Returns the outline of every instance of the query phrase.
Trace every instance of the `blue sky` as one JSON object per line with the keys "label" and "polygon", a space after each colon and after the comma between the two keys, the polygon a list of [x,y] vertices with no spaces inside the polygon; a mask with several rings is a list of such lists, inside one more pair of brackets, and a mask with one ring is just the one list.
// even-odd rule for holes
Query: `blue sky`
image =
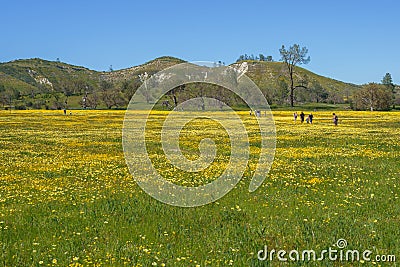
{"label": "blue sky", "polygon": [[306,68],[319,74],[344,81],[356,83],[379,82],[387,71],[391,73],[395,83],[400,83],[400,38],[399,1],[395,0],[372,1],[368,0],[305,1],[210,1],[206,0],[198,1],[78,1],[74,0],[64,1],[22,1],[16,0],[1,2],[0,15],[1,26],[0,61],[4,62],[16,59],[38,57],[50,60],[58,58],[64,62],[83,66],[97,70],[107,70],[111,64],[115,70],[143,63],[157,57],[166,55],[178,57],[190,61],[219,61],[233,63],[242,53],[272,55],[275,60],[279,59],[279,49],[282,44],[289,45],[297,43],[308,48],[311,61]]}

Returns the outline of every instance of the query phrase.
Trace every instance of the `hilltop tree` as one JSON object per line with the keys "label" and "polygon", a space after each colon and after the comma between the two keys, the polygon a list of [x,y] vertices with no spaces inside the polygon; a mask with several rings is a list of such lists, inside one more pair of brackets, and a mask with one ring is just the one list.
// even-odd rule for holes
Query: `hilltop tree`
{"label": "hilltop tree", "polygon": [[235,61],[238,62],[248,60],[256,61],[260,61],[273,62],[273,59],[271,55],[265,56],[265,55],[260,53],[258,56],[254,56],[253,54],[249,55],[245,54],[244,55],[240,55],[238,59]]}
{"label": "hilltop tree", "polygon": [[281,55],[281,59],[287,68],[288,74],[290,81],[290,104],[292,108],[294,105],[294,90],[297,88],[308,88],[302,84],[295,85],[294,79],[295,65],[308,64],[310,61],[310,56],[307,57],[308,49],[305,47],[300,48],[299,44],[295,44],[287,50],[283,44],[279,51]]}

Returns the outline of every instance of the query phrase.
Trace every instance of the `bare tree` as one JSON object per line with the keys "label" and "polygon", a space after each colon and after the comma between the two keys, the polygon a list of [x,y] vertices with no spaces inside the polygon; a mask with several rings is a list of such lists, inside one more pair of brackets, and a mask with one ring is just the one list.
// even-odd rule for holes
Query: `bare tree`
{"label": "bare tree", "polygon": [[287,50],[283,44],[279,51],[281,55],[281,59],[284,63],[287,68],[288,73],[290,81],[290,104],[292,108],[294,105],[294,90],[297,88],[308,88],[302,84],[295,85],[294,80],[295,65],[308,64],[310,61],[310,56],[307,57],[308,49],[305,47],[300,48],[299,44],[295,44]]}

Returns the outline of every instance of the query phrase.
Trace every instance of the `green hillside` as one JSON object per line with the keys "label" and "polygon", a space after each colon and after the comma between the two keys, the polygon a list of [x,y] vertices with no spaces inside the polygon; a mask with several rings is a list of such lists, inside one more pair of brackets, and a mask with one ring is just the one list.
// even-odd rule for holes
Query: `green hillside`
{"label": "green hillside", "polygon": [[[18,109],[44,108],[49,109],[74,108],[82,108],[84,97],[87,108],[124,108],[135,91],[142,84],[138,76],[146,72],[150,75],[168,67],[184,62],[180,59],[172,57],[160,57],[140,65],[129,68],[107,72],[101,72],[78,66],[56,61],[49,61],[37,58],[31,59],[17,60],[0,64],[0,105],[5,108],[12,106]],[[360,86],[339,81],[315,74],[303,68],[296,67],[296,82],[306,84],[308,89],[299,89],[296,93],[296,103],[299,104],[312,102],[343,103],[349,100],[353,94]],[[248,68],[247,75],[260,87],[270,103],[284,105],[286,101],[288,80],[282,63],[274,62],[246,61]],[[231,64],[234,67],[243,62]]]}
{"label": "green hillside", "polygon": [[[300,67],[296,67],[295,78],[297,84],[304,84],[309,89],[296,89],[297,100],[300,102],[314,102],[323,101],[333,103],[342,103],[350,100],[354,92],[361,87],[358,85],[347,83],[319,75]],[[281,84],[288,86],[290,80],[287,78],[285,66],[280,62],[247,61],[249,66],[247,74],[260,88],[267,96],[271,93],[269,101],[274,102],[274,94],[279,94]],[[317,92],[321,94],[321,99],[312,99],[312,95]],[[326,92],[324,97],[321,92]]]}
{"label": "green hillside", "polygon": [[139,75],[146,72],[151,75],[171,66],[185,62],[180,59],[172,57],[160,57],[145,63],[141,65],[119,70],[114,71],[110,72],[103,72],[103,78],[114,81],[119,82],[132,79],[137,79]]}
{"label": "green hillside", "polygon": [[33,85],[18,79],[3,72],[0,72],[0,85],[4,91],[5,90],[7,89],[10,90],[14,89],[22,92],[28,92],[34,90],[36,90],[36,87]]}
{"label": "green hillside", "polygon": [[[71,89],[76,91],[76,87],[80,85],[78,83],[86,84],[89,86],[93,86],[99,77],[99,73],[89,69],[60,62],[49,61],[35,58],[36,59],[21,60],[17,60],[6,63],[0,64],[0,73],[4,73],[24,83],[35,87],[40,92],[46,89],[53,91],[58,91],[62,92],[67,87],[71,87]],[[23,91],[21,87],[14,83],[14,89]]]}

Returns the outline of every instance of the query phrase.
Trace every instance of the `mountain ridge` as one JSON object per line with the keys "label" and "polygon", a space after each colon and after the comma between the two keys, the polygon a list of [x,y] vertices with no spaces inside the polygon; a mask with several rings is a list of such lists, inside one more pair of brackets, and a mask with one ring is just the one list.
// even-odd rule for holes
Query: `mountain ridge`
{"label": "mountain ridge", "polygon": [[[58,61],[53,61],[37,58],[21,59],[0,63],[0,93],[3,106],[12,105],[11,101],[14,99],[14,106],[19,104],[21,108],[43,108],[61,108],[63,104],[61,99],[67,97],[71,107],[78,108],[82,105],[82,97],[94,94],[98,92],[104,95],[106,90],[113,88],[121,88],[117,91],[122,99],[131,96],[141,83],[139,76],[145,72],[151,75],[166,68],[186,61],[175,57],[167,56],[162,56],[139,65],[117,70],[107,71],[96,71],[83,66],[78,66]],[[247,75],[259,86],[270,102],[284,103],[285,94],[288,81],[282,62],[270,62],[251,60],[247,60],[233,63],[229,66],[236,66],[244,62],[248,65]],[[314,73],[304,68],[296,67],[296,81],[301,82],[306,82],[315,89],[313,93],[318,95],[318,90],[323,91],[326,96],[322,95],[314,97],[318,103],[319,98],[336,103],[342,103],[348,101],[351,96],[361,85],[344,82]],[[305,102],[313,100],[307,96],[312,93],[298,90],[298,102]],[[123,106],[120,100],[120,104],[115,103],[114,107]],[[54,101],[59,102],[56,106],[50,102]],[[11,99],[7,104],[7,96]]]}

